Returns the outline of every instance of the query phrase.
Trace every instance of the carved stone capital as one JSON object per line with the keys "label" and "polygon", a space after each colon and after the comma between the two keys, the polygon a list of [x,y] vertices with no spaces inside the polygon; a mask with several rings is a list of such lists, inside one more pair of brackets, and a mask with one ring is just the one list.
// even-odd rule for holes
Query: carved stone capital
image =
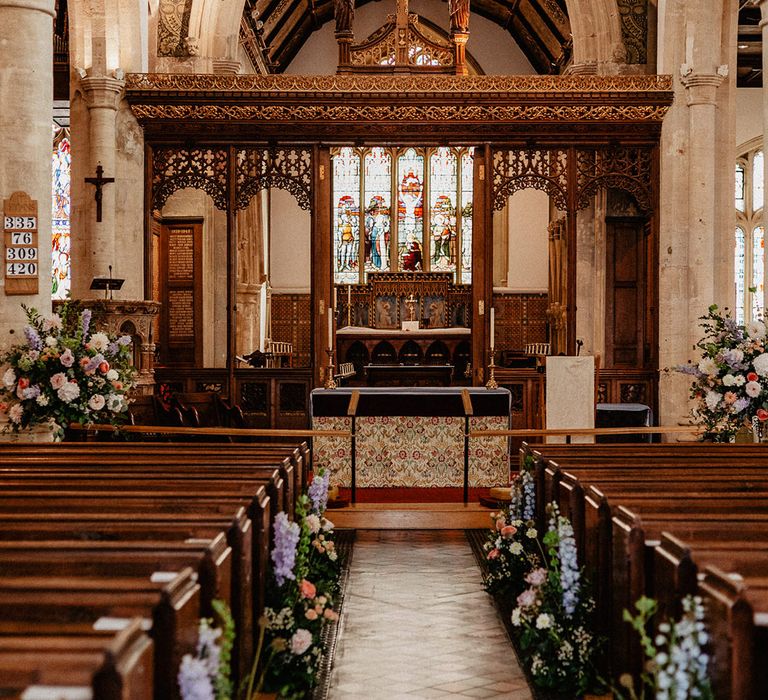
{"label": "carved stone capital", "polygon": [[106,76],[87,76],[80,79],[80,87],[84,96],[88,109],[97,108],[111,109],[116,111],[124,92],[125,85],[125,81]]}
{"label": "carved stone capital", "polygon": [[41,12],[55,18],[54,0],[0,0],[0,10],[7,8],[14,8]]}
{"label": "carved stone capital", "polygon": [[698,73],[691,71],[681,75],[681,81],[686,89],[687,106],[702,105],[716,105],[716,89],[721,85],[727,74],[727,71],[715,73]]}
{"label": "carved stone capital", "polygon": [[597,62],[593,60],[576,63],[572,63],[566,68],[565,73],[567,75],[597,75]]}
{"label": "carved stone capital", "polygon": [[229,75],[239,74],[241,69],[241,64],[239,61],[230,59],[213,59],[213,74],[222,75],[231,74]]}

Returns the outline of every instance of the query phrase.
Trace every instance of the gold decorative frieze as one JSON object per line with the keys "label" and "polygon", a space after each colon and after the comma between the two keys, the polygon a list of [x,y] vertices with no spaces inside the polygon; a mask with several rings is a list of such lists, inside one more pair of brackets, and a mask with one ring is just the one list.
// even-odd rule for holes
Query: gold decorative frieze
{"label": "gold decorative frieze", "polygon": [[561,76],[539,75],[503,76],[394,75],[325,75],[321,76],[273,75],[158,74],[130,74],[125,78],[128,91],[142,92],[229,93],[342,93],[397,93],[401,94],[420,93],[455,94],[459,93],[490,94],[502,99],[512,97],[519,100],[525,93],[543,95],[551,99],[583,93],[603,93],[605,97],[614,94],[641,93],[664,93],[672,91],[672,78],[668,75],[569,75]]}
{"label": "gold decorative frieze", "polygon": [[131,108],[139,121],[166,120],[204,121],[208,120],[225,121],[320,122],[472,122],[503,121],[574,121],[590,122],[609,121],[660,122],[669,108],[665,105],[425,105],[336,105],[190,104],[133,104]]}

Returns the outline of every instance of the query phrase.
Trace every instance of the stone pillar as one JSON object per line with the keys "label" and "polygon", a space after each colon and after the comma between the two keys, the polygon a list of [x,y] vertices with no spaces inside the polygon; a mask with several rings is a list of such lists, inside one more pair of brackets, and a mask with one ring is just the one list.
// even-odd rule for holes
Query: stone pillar
{"label": "stone pillar", "polygon": [[0,345],[16,341],[17,337],[9,337],[8,331],[19,331],[25,319],[20,303],[35,307],[45,315],[50,315],[51,305],[51,188],[53,69],[52,44],[54,0],[0,0],[0,104],[4,107],[0,113],[0,204],[15,191],[23,191],[38,202],[39,289],[38,295],[4,296],[4,274],[0,275]]}
{"label": "stone pillar", "polygon": [[[718,73],[687,72],[680,77],[686,90],[689,122],[689,154],[688,251],[689,255],[687,304],[697,317],[705,314],[707,309],[717,298],[713,265],[716,259],[716,239],[721,233],[717,224],[718,208],[717,199],[714,195],[718,174],[717,154],[713,146],[717,142],[716,93],[725,76]],[[689,327],[689,345],[693,345],[699,338],[701,329],[693,322]]]}
{"label": "stone pillar", "polygon": [[[762,32],[762,41],[763,49],[762,53],[763,73],[764,77],[768,68],[768,0],[758,0],[757,3],[761,12],[761,20],[759,25]],[[764,86],[762,91],[763,105],[762,117],[763,125],[763,146],[765,154],[766,143],[768,145],[768,86]],[[764,230],[768,232],[768,207],[763,206],[763,222]],[[764,183],[768,181],[768,158],[764,158]],[[766,285],[764,304],[764,308],[768,309],[768,285]]]}
{"label": "stone pillar", "polygon": [[[105,76],[87,76],[80,81],[89,116],[89,177],[95,177],[97,165],[102,164],[104,177],[116,178],[117,141],[116,136],[116,116],[124,86],[124,81]],[[113,276],[120,277],[120,256],[116,254],[116,196],[118,182],[102,186],[102,222],[96,222],[96,206],[94,185],[86,185],[86,203],[83,231],[85,241],[84,258],[78,262],[85,269],[90,270],[93,276],[108,276],[110,264],[113,268]],[[86,295],[86,289],[73,290],[73,297]]]}

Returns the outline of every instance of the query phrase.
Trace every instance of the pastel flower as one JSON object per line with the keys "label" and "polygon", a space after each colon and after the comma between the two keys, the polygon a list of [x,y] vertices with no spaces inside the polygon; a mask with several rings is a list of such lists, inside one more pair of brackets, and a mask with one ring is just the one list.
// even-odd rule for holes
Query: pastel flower
{"label": "pastel flower", "polygon": [[333,522],[325,518],[322,518],[322,524],[321,526],[323,531],[328,532],[334,529],[335,526]]}
{"label": "pastel flower", "polygon": [[52,375],[50,379],[50,383],[53,389],[56,390],[60,389],[67,382],[67,378],[65,374],[60,372]]}
{"label": "pastel flower", "polygon": [[761,392],[761,388],[759,383],[755,381],[749,381],[745,387],[745,391],[747,395],[753,398],[759,396]]}
{"label": "pastel flower", "polygon": [[517,528],[511,525],[507,525],[501,529],[501,536],[506,538],[510,538],[514,536],[517,532]]}
{"label": "pastel flower", "polygon": [[123,397],[117,394],[111,393],[107,396],[107,407],[110,412],[117,413],[123,411],[125,406]]}
{"label": "pastel flower", "polygon": [[42,342],[36,329],[30,326],[26,326],[24,329],[24,333],[29,347],[35,350],[40,350],[42,347]]}
{"label": "pastel flower", "polygon": [[57,330],[62,328],[62,322],[61,318],[58,314],[54,314],[49,318],[45,319],[43,322],[43,329],[47,332],[55,329]]}
{"label": "pastel flower", "polygon": [[523,552],[523,545],[519,542],[513,542],[509,548],[511,554],[518,556]]}
{"label": "pastel flower", "polygon": [[8,368],[3,375],[3,382],[5,386],[9,388],[13,387],[16,381],[16,374],[12,368]]}
{"label": "pastel flower", "polygon": [[530,584],[534,586],[539,586],[543,584],[546,580],[547,576],[547,570],[540,567],[529,572],[525,577],[525,581]]}
{"label": "pastel flower", "polygon": [[763,339],[766,335],[766,327],[764,322],[758,321],[751,321],[746,324],[746,331],[750,338],[758,340]]}
{"label": "pastel flower", "polygon": [[20,424],[24,411],[24,410],[21,404],[15,404],[9,409],[8,414],[11,421],[16,424]]}
{"label": "pastel flower", "polygon": [[105,361],[100,363],[98,367],[99,371],[103,374],[107,374],[108,373],[110,368],[108,362]]}
{"label": "pastel flower", "polygon": [[752,363],[756,373],[760,376],[764,377],[768,376],[768,353],[762,353],[753,359]]}
{"label": "pastel flower", "polygon": [[328,620],[333,621],[338,620],[339,616],[334,610],[330,608],[326,608],[323,613],[323,617]]}
{"label": "pastel flower", "polygon": [[114,369],[110,368],[107,372],[106,375],[106,379],[110,381],[114,381],[118,379],[120,377],[119,376],[118,372]]}
{"label": "pastel flower", "polygon": [[723,399],[725,403],[725,404],[730,405],[736,402],[737,396],[734,392],[730,391],[729,391],[724,394],[724,395]]}
{"label": "pastel flower", "polygon": [[204,660],[185,654],[179,667],[178,678],[178,682],[181,693],[181,697],[185,700],[215,700],[215,694],[212,682],[208,672],[208,668]]}
{"label": "pastel flower", "polygon": [[522,622],[521,615],[521,611],[519,607],[516,607],[513,611],[511,615],[511,623],[515,626],[520,626]]}
{"label": "pastel flower", "polygon": [[315,597],[317,592],[314,584],[306,579],[302,579],[299,585],[299,590],[301,597],[307,599]]}
{"label": "pastel flower", "polygon": [[300,627],[292,636],[290,640],[290,650],[294,655],[299,656],[305,653],[312,643],[312,635],[310,631]]}
{"label": "pastel flower", "polygon": [[723,386],[732,386],[737,385],[737,378],[735,375],[728,373],[722,378]]}
{"label": "pastel flower", "polygon": [[[714,410],[720,402],[722,397],[717,392],[711,391],[707,391],[705,398],[705,402],[707,406],[710,410]],[[746,393],[749,393],[748,388]],[[749,384],[746,386],[749,387]]]}
{"label": "pastel flower", "polygon": [[70,403],[80,396],[80,386],[75,382],[67,382],[57,390],[57,395],[64,403]]}
{"label": "pastel flower", "polygon": [[305,522],[311,533],[315,534],[319,532],[321,527],[320,520],[319,516],[313,513],[305,516]]}
{"label": "pastel flower", "polygon": [[530,539],[535,539],[537,536],[537,530],[534,528],[528,528],[525,534]]}
{"label": "pastel flower", "polygon": [[498,519],[497,517],[495,524],[495,528],[497,531],[501,531],[506,525],[506,521],[503,517],[499,517]]}
{"label": "pastel flower", "polygon": [[549,615],[545,613],[540,613],[536,619],[536,627],[539,629],[546,629],[550,628],[552,623],[551,619]]}
{"label": "pastel flower", "polygon": [[47,396],[47,395],[41,393],[41,394],[37,396],[36,401],[36,402],[39,406],[44,407],[48,405],[49,404],[49,400]]}
{"label": "pastel flower", "polygon": [[768,411],[762,408],[761,408],[757,410],[756,414],[758,418],[760,421],[764,421],[768,419]]}
{"label": "pastel flower", "polygon": [[75,361],[74,355],[70,349],[66,348],[59,358],[62,365],[67,368],[72,367]]}
{"label": "pastel flower", "polygon": [[698,363],[698,368],[703,374],[708,375],[713,375],[718,373],[718,366],[714,359],[710,358],[704,358]]}
{"label": "pastel flower", "polygon": [[305,616],[307,620],[313,621],[317,620],[319,616],[318,616],[317,612],[313,609],[309,609],[305,612]]}
{"label": "pastel flower", "polygon": [[102,332],[98,332],[91,335],[89,339],[89,347],[97,352],[102,353],[107,350],[110,342],[108,336]]}
{"label": "pastel flower", "polygon": [[95,411],[98,411],[104,408],[106,401],[103,395],[99,394],[95,394],[89,399],[88,404],[89,408]]}
{"label": "pastel flower", "polygon": [[44,341],[46,347],[52,348],[56,348],[58,344],[58,339],[53,336],[47,336]]}
{"label": "pastel flower", "polygon": [[532,589],[529,588],[524,591],[517,597],[516,601],[519,607],[523,608],[531,606],[535,604],[536,600],[536,592]]}
{"label": "pastel flower", "polygon": [[500,555],[500,551],[496,548],[495,548],[491,550],[490,550],[487,555],[487,559],[490,560],[496,559]]}

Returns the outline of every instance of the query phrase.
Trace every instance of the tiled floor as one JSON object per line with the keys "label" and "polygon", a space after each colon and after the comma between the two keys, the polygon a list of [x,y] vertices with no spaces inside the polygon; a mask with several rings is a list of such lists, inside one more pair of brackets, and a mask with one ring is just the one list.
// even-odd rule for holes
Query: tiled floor
{"label": "tiled floor", "polygon": [[343,624],[337,649],[329,700],[345,700],[439,698],[504,698],[508,700],[530,700],[532,696],[494,607],[482,588],[480,574],[467,541],[461,531],[358,531],[344,606]]}

